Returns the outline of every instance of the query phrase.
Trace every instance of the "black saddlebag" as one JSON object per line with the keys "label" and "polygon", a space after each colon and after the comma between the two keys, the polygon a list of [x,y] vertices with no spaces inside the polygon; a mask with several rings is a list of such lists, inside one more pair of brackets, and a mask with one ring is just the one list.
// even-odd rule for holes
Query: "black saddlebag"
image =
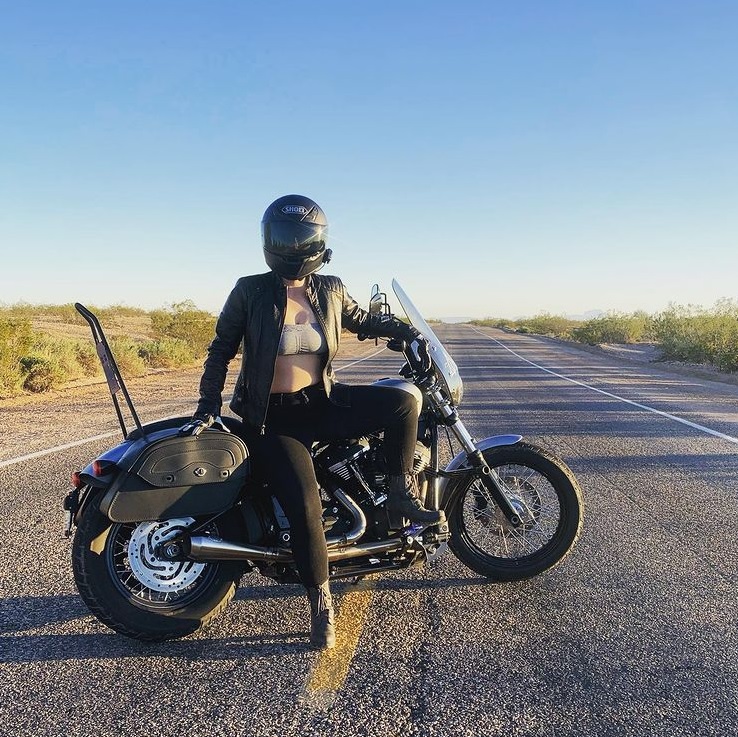
{"label": "black saddlebag", "polygon": [[115,522],[134,522],[216,514],[229,508],[235,503],[250,471],[248,451],[242,440],[233,434],[215,430],[207,430],[197,437],[177,435],[177,428],[172,428],[138,439],[117,465],[122,470],[101,500],[100,511]]}

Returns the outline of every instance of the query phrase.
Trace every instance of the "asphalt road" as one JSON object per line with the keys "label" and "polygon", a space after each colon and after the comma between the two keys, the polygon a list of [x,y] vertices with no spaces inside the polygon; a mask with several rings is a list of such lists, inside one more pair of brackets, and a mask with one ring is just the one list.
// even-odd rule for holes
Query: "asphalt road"
{"label": "asphalt road", "polygon": [[[430,567],[380,577],[363,587],[336,585],[343,645],[333,662],[306,648],[307,608],[299,586],[277,586],[253,573],[244,578],[236,599],[216,622],[195,636],[171,644],[145,645],[112,633],[89,614],[75,591],[69,563],[70,545],[60,534],[60,508],[69,473],[115,441],[106,438],[14,463],[7,460],[115,429],[113,415],[103,402],[0,411],[0,734],[46,735],[379,735],[732,735],[738,732],[737,586],[738,540],[738,387],[669,374],[662,367],[621,362],[541,339],[463,326],[442,326],[437,330],[460,367],[466,388],[460,414],[475,437],[516,432],[562,455],[580,480],[586,499],[585,531],[573,553],[557,569],[521,584],[488,584],[447,553]],[[342,371],[342,380],[365,381],[395,373],[398,356],[385,352]],[[140,408],[148,418],[191,411],[193,398],[168,393]]]}

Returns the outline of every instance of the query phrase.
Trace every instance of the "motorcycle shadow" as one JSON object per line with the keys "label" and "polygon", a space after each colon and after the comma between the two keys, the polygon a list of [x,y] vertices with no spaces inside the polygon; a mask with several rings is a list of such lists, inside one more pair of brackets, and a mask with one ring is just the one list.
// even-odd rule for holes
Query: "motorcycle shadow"
{"label": "motorcycle shadow", "polygon": [[138,642],[114,633],[17,635],[10,637],[1,637],[0,664],[46,662],[82,662],[88,660],[98,660],[128,658],[178,658],[186,662],[198,663],[236,658],[241,659],[255,659],[267,656],[292,654],[309,651],[306,631],[267,636],[237,636],[222,638],[187,639],[157,643]]}
{"label": "motorcycle shadow", "polygon": [[[273,621],[274,631],[265,632],[261,625],[262,634],[213,636],[218,628],[218,623],[186,638],[158,643],[141,642],[110,631],[96,620],[76,593],[67,595],[11,597],[0,601],[0,663],[23,663],[98,660],[110,658],[173,657],[186,661],[219,660],[233,657],[250,658],[307,651],[307,620],[305,631],[276,631],[281,622]],[[276,587],[263,587],[267,592],[247,592],[246,600],[285,598],[300,593],[299,587],[284,587],[295,591],[283,591]],[[243,629],[255,629],[247,621],[243,621]],[[253,615],[258,621],[258,612]]]}
{"label": "motorcycle shadow", "polygon": [[[364,588],[369,588],[381,591],[414,591],[451,589],[469,587],[490,587],[490,580],[482,576],[445,578],[390,578],[386,572],[364,576],[358,580],[346,579],[331,582],[331,590],[340,603],[340,597],[344,594]],[[283,585],[278,584],[247,586],[243,579],[233,601],[253,601],[304,597],[304,590],[300,584]]]}
{"label": "motorcycle shadow", "polygon": [[[301,585],[241,586],[234,598],[232,614],[238,614],[239,606],[262,603],[249,616],[263,630],[265,624],[273,630],[254,635],[230,634],[218,637],[217,632],[225,623],[222,619],[200,632],[183,639],[157,643],[140,642],[106,630],[94,618],[77,595],[11,597],[0,602],[0,663],[23,663],[98,660],[110,658],[173,657],[186,661],[221,660],[237,658],[255,659],[275,655],[297,655],[312,651],[307,642],[307,607],[305,607],[305,629],[286,632],[277,629],[285,623],[271,609],[275,603],[295,599],[290,608],[299,607],[305,595]],[[339,581],[333,585],[339,607],[342,595],[367,587],[380,591],[414,591],[489,586],[489,581],[483,577],[442,579],[392,578],[378,576],[357,581]],[[254,629],[248,619],[237,615],[232,625],[234,629]]]}

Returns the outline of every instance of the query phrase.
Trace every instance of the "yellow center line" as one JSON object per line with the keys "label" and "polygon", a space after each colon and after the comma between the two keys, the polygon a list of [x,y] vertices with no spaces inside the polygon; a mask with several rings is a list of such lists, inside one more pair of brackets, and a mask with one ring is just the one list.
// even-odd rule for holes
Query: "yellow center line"
{"label": "yellow center line", "polygon": [[368,612],[376,582],[366,579],[342,596],[336,618],[336,647],[330,650],[321,651],[307,681],[306,689],[307,695],[329,697],[342,688],[347,676]]}

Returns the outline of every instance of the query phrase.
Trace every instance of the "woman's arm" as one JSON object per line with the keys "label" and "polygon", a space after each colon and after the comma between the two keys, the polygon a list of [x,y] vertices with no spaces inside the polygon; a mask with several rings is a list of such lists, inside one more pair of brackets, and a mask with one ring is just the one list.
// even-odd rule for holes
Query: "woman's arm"
{"label": "woman's arm", "polygon": [[222,393],[229,363],[236,354],[243,337],[247,318],[246,311],[245,286],[241,278],[230,294],[219,316],[215,330],[216,334],[208,349],[208,353],[204,366],[204,370],[200,383],[200,399],[194,417],[216,416],[220,414],[222,402]]}
{"label": "woman's arm", "polygon": [[396,338],[410,342],[421,335],[415,328],[391,315],[382,314],[373,315],[362,309],[343,287],[342,326],[352,332],[361,334],[362,336]]}

